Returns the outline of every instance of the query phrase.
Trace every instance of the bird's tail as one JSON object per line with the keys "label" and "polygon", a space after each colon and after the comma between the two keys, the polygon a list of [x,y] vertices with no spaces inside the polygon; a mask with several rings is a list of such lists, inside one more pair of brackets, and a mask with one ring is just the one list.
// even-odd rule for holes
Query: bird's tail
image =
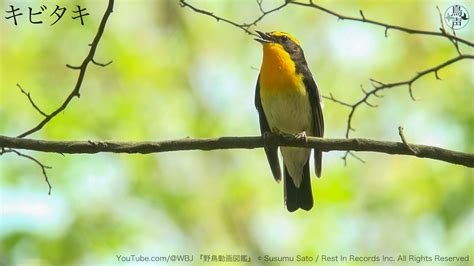
{"label": "bird's tail", "polygon": [[307,211],[313,207],[313,199],[312,195],[310,175],[309,164],[309,159],[303,169],[303,175],[301,183],[299,188],[296,187],[294,183],[287,170],[286,165],[284,168],[284,191],[285,203],[288,211],[293,212],[299,208],[303,209]]}

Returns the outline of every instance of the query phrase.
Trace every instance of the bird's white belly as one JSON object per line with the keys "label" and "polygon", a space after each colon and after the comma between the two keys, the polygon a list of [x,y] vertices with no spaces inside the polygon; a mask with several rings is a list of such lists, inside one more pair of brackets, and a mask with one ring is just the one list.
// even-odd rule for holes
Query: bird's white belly
{"label": "bird's white belly", "polygon": [[294,94],[284,94],[282,95],[276,94],[268,97],[264,97],[262,100],[262,105],[271,130],[274,131],[278,130],[290,134],[295,134],[304,131],[308,134],[311,134],[312,128],[312,113],[310,104],[307,95]]}
{"label": "bird's white belly", "polygon": [[[313,135],[312,110],[307,93],[302,93],[297,92],[293,93],[275,93],[261,98],[262,102],[262,106],[270,128],[272,132],[279,131],[290,134],[296,134],[305,131],[307,135]],[[303,168],[309,158],[311,149],[288,147],[280,147],[284,163],[296,186],[299,187],[301,183],[303,172]]]}

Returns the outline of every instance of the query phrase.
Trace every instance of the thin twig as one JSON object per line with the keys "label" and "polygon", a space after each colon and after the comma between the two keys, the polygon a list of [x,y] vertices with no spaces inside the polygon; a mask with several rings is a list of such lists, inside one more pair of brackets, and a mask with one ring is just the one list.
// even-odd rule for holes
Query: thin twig
{"label": "thin twig", "polygon": [[263,0],[256,0],[258,6],[260,11],[262,12],[263,15],[265,12],[262,5],[263,4]]}
{"label": "thin twig", "polygon": [[48,187],[48,195],[52,195],[51,194],[52,187],[50,183],[49,178],[46,172],[46,169],[51,169],[52,167],[45,165],[42,163],[37,159],[29,155],[24,154],[14,149],[6,148],[8,149],[2,148],[0,155],[7,153],[14,153],[19,156],[25,158],[26,158],[34,162],[40,167],[46,183],[47,183]]}
{"label": "thin twig", "polygon": [[252,26],[256,26],[258,22],[259,22],[266,16],[281,9],[286,6],[291,2],[289,1],[284,1],[284,3],[270,10],[266,11],[263,10],[261,1],[257,0],[257,4],[262,14],[258,17],[252,21],[247,23],[238,23],[220,16],[218,16],[213,13],[196,7],[190,4],[184,0],[180,0],[180,7],[187,7],[198,13],[211,17],[217,20],[218,22],[221,21],[241,29],[248,34],[258,37],[260,36],[255,33],[250,31],[249,28]]}
{"label": "thin twig", "polygon": [[367,101],[371,96],[382,97],[382,95],[377,94],[384,90],[402,86],[407,86],[408,88],[409,94],[412,100],[416,100],[413,94],[412,85],[419,79],[427,75],[432,73],[435,75],[436,79],[440,79],[438,72],[444,68],[455,63],[459,61],[468,59],[470,60],[474,59],[474,55],[457,55],[459,56],[450,59],[438,65],[416,73],[412,78],[404,81],[395,82],[391,83],[386,83],[378,81],[374,79],[369,79],[374,89],[368,90],[370,91],[363,90],[363,96],[359,100],[352,104],[345,102],[339,100],[330,94],[330,97],[323,97],[341,105],[350,108],[350,111],[348,116],[345,136],[348,138],[350,134],[350,131],[354,131],[354,128],[352,126],[352,120],[356,111],[360,105],[365,104],[372,107],[376,107],[377,106]]}
{"label": "thin twig", "polygon": [[361,22],[374,25],[380,26],[385,28],[385,36],[388,37],[388,30],[395,30],[403,32],[410,34],[415,34],[433,36],[445,38],[459,42],[474,48],[474,43],[467,40],[454,35],[449,34],[449,32],[440,32],[420,30],[389,24],[369,19],[367,19],[360,10],[361,17],[352,17],[344,15],[338,13],[323,7],[320,5],[316,4],[312,1],[304,2],[295,1],[291,1],[288,3],[295,5],[313,8],[321,11],[336,17],[340,20],[345,20]]}
{"label": "thin twig", "polygon": [[417,153],[408,143],[406,140],[406,139],[403,132],[403,127],[399,126],[398,129],[399,135],[402,141],[402,142],[406,147],[408,149],[414,154],[416,155]]}
{"label": "thin twig", "polygon": [[355,153],[350,151],[346,151],[342,157],[341,158],[344,162],[344,166],[347,166],[347,159],[349,155],[350,155],[356,159],[360,162],[364,164],[366,163],[365,160],[364,160],[360,157],[355,154]]}
{"label": "thin twig", "polygon": [[102,36],[108,19],[111,13],[113,12],[114,0],[109,0],[108,6],[103,16],[97,31],[96,35],[90,46],[91,47],[88,54],[82,63],[79,67],[69,65],[65,65],[69,68],[77,70],[80,70],[75,86],[71,92],[62,104],[54,111],[48,115],[46,115],[44,119],[34,127],[18,136],[20,139],[27,136],[42,129],[45,125],[65,109],[69,104],[74,97],[80,97],[80,91],[85,75],[87,68],[89,63],[92,62],[100,40]]}
{"label": "thin twig", "polygon": [[74,70],[80,70],[81,68],[81,66],[73,66],[69,64],[66,64],[66,68],[67,67]]}
{"label": "thin twig", "polygon": [[[262,13],[260,16],[253,21],[249,23],[246,23],[242,24],[243,26],[248,28],[251,26],[256,26],[258,22],[259,22],[266,16],[283,8],[288,5],[290,1],[289,0],[285,0],[284,3],[270,10],[266,11],[263,10],[263,8],[261,8],[261,4],[259,4],[260,9]],[[257,4],[258,4],[258,0],[257,0]]]}
{"label": "thin twig", "polygon": [[184,0],[180,0],[180,6],[183,7],[188,7],[194,11],[198,13],[202,14],[215,18],[218,22],[221,21],[222,21],[229,24],[239,28],[246,32],[247,34],[257,36],[258,38],[258,35],[249,31],[248,29],[241,24],[237,23],[222,17],[215,15],[211,12],[197,8],[190,4]]}
{"label": "thin twig", "polygon": [[444,20],[441,12],[438,6],[436,6],[439,16],[441,28],[440,29],[441,32],[446,34],[451,42],[452,42],[455,48],[458,53],[458,55],[462,55],[461,51],[460,50],[457,39],[450,37],[452,36],[457,37],[455,32],[453,28],[452,31],[452,35],[451,35],[447,32]]}
{"label": "thin twig", "polygon": [[361,158],[362,157],[357,156],[354,152],[348,151],[348,154],[360,161],[360,162],[365,164],[367,162]]}
{"label": "thin twig", "polygon": [[345,102],[339,100],[335,98],[334,97],[332,93],[330,93],[330,96],[324,96],[323,94],[322,98],[327,99],[344,106],[348,107],[352,107],[352,105]]}
{"label": "thin twig", "polygon": [[16,84],[17,86],[24,95],[26,95],[26,96],[31,104],[37,112],[38,112],[43,116],[47,117],[48,115],[44,112],[36,105],[31,96],[30,92],[26,92],[20,85],[21,84]]}
{"label": "thin twig", "polygon": [[94,59],[90,60],[92,61],[92,63],[98,66],[105,67],[109,65],[113,62],[112,60],[106,63],[100,63],[94,60]]}

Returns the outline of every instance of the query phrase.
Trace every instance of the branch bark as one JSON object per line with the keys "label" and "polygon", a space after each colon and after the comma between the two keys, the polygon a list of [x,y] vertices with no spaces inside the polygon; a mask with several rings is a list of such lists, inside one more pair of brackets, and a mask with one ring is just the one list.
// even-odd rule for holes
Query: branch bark
{"label": "branch bark", "polygon": [[[202,138],[204,139],[187,138],[175,140],[159,141],[130,142],[118,141],[51,141],[0,136],[0,148],[20,149],[67,154],[90,154],[103,152],[118,153],[136,153],[145,154],[174,151],[195,150],[243,149],[250,149],[261,148],[265,145],[261,136],[236,137]],[[362,151],[413,156],[433,159],[474,168],[474,154],[449,150],[433,146],[410,144],[410,150],[405,143],[400,142],[382,141],[358,138],[350,139],[335,139],[308,137],[306,140],[295,138],[291,135],[271,134],[265,141],[267,145],[315,148],[325,152],[334,151]],[[413,153],[412,149],[417,150],[416,154]]]}

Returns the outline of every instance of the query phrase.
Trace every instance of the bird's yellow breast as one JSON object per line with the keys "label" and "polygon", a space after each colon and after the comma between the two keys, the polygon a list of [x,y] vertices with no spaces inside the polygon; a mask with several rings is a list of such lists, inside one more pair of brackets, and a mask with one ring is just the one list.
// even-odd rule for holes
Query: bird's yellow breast
{"label": "bird's yellow breast", "polygon": [[263,44],[264,54],[259,80],[260,90],[260,98],[265,115],[272,132],[277,130],[292,134],[304,131],[310,134],[312,133],[311,118],[312,113],[309,98],[301,75],[296,72],[295,64],[288,53],[284,49],[280,44]]}
{"label": "bird's yellow breast", "polygon": [[269,43],[263,45],[263,59],[260,74],[260,89],[262,94],[285,93],[294,93],[307,94],[303,84],[301,75],[296,72],[295,64],[289,55],[280,44]]}

